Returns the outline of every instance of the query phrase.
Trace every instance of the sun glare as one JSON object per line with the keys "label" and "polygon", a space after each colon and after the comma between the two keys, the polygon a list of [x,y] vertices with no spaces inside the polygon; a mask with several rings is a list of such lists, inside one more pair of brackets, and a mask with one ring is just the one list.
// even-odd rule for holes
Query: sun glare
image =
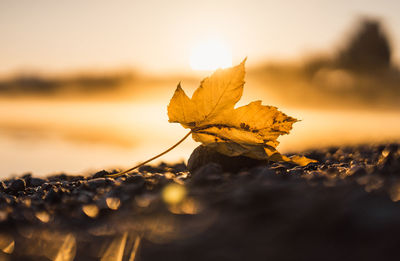
{"label": "sun glare", "polygon": [[230,50],[223,42],[216,40],[209,40],[209,41],[201,43],[194,47],[191,52],[190,61],[190,65],[193,70],[215,70],[219,68],[224,68],[232,66],[232,55]]}

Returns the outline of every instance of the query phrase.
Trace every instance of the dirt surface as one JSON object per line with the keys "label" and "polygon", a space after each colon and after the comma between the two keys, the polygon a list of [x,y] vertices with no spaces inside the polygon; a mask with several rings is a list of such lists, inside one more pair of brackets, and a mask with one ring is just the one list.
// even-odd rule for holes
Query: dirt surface
{"label": "dirt surface", "polygon": [[214,162],[206,163],[190,173],[184,164],[145,166],[132,174],[116,178],[106,178],[109,172],[101,171],[89,176],[56,175],[41,179],[29,174],[0,182],[0,260],[338,260],[399,260],[400,207],[400,144],[378,145],[331,148],[304,152],[305,155],[319,161],[302,167],[279,163],[255,166],[243,166],[235,170],[226,171],[226,166],[229,162]]}

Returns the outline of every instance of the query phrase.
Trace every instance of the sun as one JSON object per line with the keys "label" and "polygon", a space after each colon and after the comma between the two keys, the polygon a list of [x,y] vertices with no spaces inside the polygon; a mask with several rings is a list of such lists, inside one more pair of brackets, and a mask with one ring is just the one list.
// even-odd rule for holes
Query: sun
{"label": "sun", "polygon": [[214,39],[209,40],[201,43],[197,45],[192,49],[190,59],[190,65],[193,70],[215,70],[219,68],[224,68],[232,66],[232,55],[230,49],[222,41]]}

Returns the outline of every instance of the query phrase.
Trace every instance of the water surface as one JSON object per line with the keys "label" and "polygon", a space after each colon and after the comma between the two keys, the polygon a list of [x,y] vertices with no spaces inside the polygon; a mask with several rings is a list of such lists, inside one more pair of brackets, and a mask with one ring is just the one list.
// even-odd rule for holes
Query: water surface
{"label": "water surface", "polygon": [[[0,100],[0,174],[4,177],[30,172],[36,175],[46,175],[52,173],[67,172],[71,174],[78,174],[116,167],[125,168],[154,156],[173,144],[188,132],[177,124],[168,123],[166,105],[158,102],[113,101],[82,101],[34,99],[16,99],[14,100]],[[301,120],[295,124],[291,134],[281,137],[279,149],[284,152],[290,152],[333,145],[400,141],[400,111],[334,110],[319,110],[288,108],[283,108],[284,112]],[[199,144],[189,139],[159,160],[175,162],[189,159],[191,151]]]}

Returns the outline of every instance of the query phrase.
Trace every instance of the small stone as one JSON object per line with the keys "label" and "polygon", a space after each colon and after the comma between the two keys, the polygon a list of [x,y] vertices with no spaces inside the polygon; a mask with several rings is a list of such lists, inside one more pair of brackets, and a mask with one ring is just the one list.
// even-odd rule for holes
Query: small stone
{"label": "small stone", "polygon": [[349,169],[347,173],[348,176],[352,176],[357,177],[363,176],[367,173],[365,169],[366,168],[362,168],[364,167],[357,165],[355,165]]}
{"label": "small stone", "polygon": [[93,178],[101,178],[107,176],[105,175],[109,175],[109,173],[107,171],[103,170],[102,170],[98,172],[93,175]]}
{"label": "small stone", "polygon": [[38,178],[31,178],[30,181],[30,187],[36,187],[40,186],[46,182],[44,179]]}
{"label": "small stone", "polygon": [[212,162],[216,163],[220,165],[224,171],[232,172],[236,172],[244,168],[251,168],[256,166],[265,165],[268,163],[264,160],[258,160],[250,158],[243,156],[238,156],[232,157],[224,155],[218,152],[213,149],[206,146],[200,145],[193,151],[188,161],[188,167],[187,165],[188,170],[192,173],[196,172],[196,170],[207,164]]}
{"label": "small stone", "polygon": [[18,178],[14,180],[10,183],[9,188],[11,191],[16,192],[25,190],[26,185],[25,180]]}
{"label": "small stone", "polygon": [[47,182],[43,183],[41,187],[45,190],[48,190],[52,188],[53,187],[52,184],[51,184]]}
{"label": "small stone", "polygon": [[103,187],[107,185],[108,183],[106,179],[104,178],[97,178],[89,180],[88,180],[86,184],[91,188],[89,189],[95,189],[99,187]]}
{"label": "small stone", "polygon": [[28,174],[24,174],[21,178],[25,180],[26,186],[26,187],[30,187],[31,186],[30,183],[32,176],[32,174],[30,173],[26,173]]}

